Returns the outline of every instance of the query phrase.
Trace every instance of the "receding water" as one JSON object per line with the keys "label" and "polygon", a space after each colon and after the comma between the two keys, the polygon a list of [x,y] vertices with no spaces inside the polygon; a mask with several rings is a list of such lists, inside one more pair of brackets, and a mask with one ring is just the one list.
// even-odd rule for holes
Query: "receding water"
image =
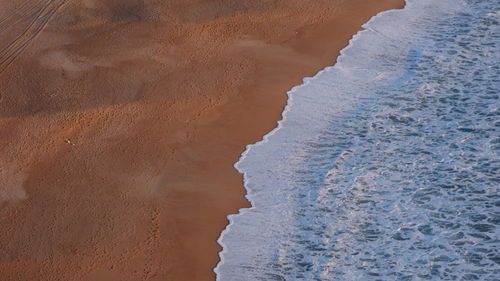
{"label": "receding water", "polygon": [[236,167],[245,175],[245,184],[252,207],[229,217],[230,224],[219,240],[224,249],[221,253],[221,261],[215,270],[219,280],[237,281],[260,280],[500,280],[500,46],[500,0],[409,0],[406,9],[382,13],[365,25],[366,30],[357,35],[343,52],[337,64],[322,71],[289,93],[289,102],[279,126],[259,143],[249,146]]}

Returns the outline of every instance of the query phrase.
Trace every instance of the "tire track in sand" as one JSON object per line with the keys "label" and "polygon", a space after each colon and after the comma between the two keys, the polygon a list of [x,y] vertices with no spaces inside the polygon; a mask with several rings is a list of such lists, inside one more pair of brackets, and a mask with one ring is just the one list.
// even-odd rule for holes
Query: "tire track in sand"
{"label": "tire track in sand", "polygon": [[[39,0],[34,3],[28,0],[23,2],[18,6],[14,10],[4,17],[0,19],[0,33],[17,24],[22,21],[35,16],[38,12],[40,10],[39,5],[41,1]],[[33,14],[34,9],[37,11]]]}
{"label": "tire track in sand", "polygon": [[33,40],[41,32],[48,22],[56,12],[67,0],[49,0],[34,14],[34,18],[23,31],[13,40],[0,50],[0,74],[4,72],[12,63]]}

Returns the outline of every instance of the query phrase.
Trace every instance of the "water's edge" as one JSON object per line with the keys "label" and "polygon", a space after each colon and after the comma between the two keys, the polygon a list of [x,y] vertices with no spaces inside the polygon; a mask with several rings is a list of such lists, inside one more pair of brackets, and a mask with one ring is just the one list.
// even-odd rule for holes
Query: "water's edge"
{"label": "water's edge", "polygon": [[240,208],[237,213],[227,215],[228,223],[224,229],[222,230],[217,242],[223,249],[218,253],[219,258],[219,262],[213,270],[219,280],[219,275],[218,268],[224,264],[224,260],[222,256],[228,249],[223,241],[225,232],[230,231],[233,222],[232,217],[237,216],[248,210],[251,210],[255,208],[254,204],[248,196],[249,191],[247,188],[247,182],[248,180],[247,173],[238,167],[238,163],[244,160],[246,156],[254,146],[265,144],[269,139],[273,135],[282,128],[282,124],[286,118],[287,114],[293,107],[293,94],[301,88],[306,86],[322,73],[327,71],[341,61],[342,58],[362,34],[370,30],[370,23],[380,17],[382,17],[386,14],[402,11],[408,8],[408,2],[405,0],[405,4],[403,8],[399,9],[392,9],[380,12],[369,19],[366,23],[362,25],[362,29],[352,36],[347,45],[339,53],[333,65],[328,66],[320,70],[313,75],[308,77],[304,77],[301,84],[293,87],[286,93],[287,97],[285,105],[281,115],[281,119],[276,122],[276,127],[264,135],[263,135],[262,139],[254,143],[246,145],[238,161],[234,164],[234,168],[243,176],[243,185],[245,189],[245,193],[244,196],[251,206],[247,208]]}

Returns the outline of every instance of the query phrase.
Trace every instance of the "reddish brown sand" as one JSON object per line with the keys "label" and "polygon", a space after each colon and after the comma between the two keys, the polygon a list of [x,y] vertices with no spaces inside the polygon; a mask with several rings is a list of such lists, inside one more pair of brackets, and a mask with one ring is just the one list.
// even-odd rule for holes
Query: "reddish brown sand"
{"label": "reddish brown sand", "polygon": [[217,264],[220,247],[215,241],[227,222],[226,215],[247,206],[240,176],[233,167],[245,145],[256,141],[275,126],[285,102],[287,90],[334,61],[339,51],[362,24],[379,11],[403,6],[402,0],[83,0],[0,0],[0,276],[1,281],[64,280],[112,281],[117,280],[214,280],[212,268]]}

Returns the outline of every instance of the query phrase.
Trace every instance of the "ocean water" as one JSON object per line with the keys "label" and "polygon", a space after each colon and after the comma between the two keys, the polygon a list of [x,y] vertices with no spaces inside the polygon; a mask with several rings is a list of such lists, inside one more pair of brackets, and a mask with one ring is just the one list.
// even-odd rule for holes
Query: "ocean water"
{"label": "ocean water", "polygon": [[223,247],[220,264],[214,269],[220,281],[279,280],[500,280],[500,0],[408,0],[404,10],[382,12],[365,25],[365,29],[353,38],[334,66],[328,67],[289,92],[288,104],[278,127],[257,143],[249,146],[235,167],[244,175],[245,184],[252,207],[229,217],[230,223],[218,240]]}

